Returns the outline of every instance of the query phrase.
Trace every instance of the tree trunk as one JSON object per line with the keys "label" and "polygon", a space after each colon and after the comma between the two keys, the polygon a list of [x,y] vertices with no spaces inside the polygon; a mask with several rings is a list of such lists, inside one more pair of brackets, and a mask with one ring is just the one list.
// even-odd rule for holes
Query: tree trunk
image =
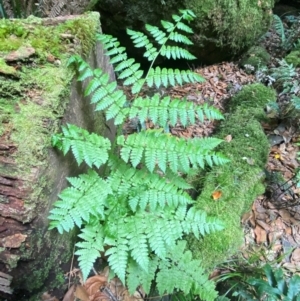
{"label": "tree trunk", "polygon": [[[66,177],[76,175],[84,170],[84,166],[79,168],[70,154],[65,157],[51,148],[51,136],[60,129],[61,124],[72,123],[113,139],[115,135],[113,124],[106,122],[102,113],[96,113],[88,99],[83,99],[83,90],[86,83],[79,83],[74,78],[74,73],[65,65],[72,52],[83,52],[91,66],[100,68],[109,73],[112,81],[114,77],[112,68],[99,43],[93,44],[95,33],[100,30],[99,14],[91,13],[83,16],[68,16],[51,19],[30,18],[26,20],[15,20],[8,23],[0,20],[10,31],[5,37],[7,45],[19,45],[18,50],[12,51],[8,46],[8,51],[4,52],[4,62],[0,60],[0,271],[0,295],[11,300],[27,300],[40,290],[60,286],[64,279],[62,266],[72,258],[75,235],[74,231],[60,235],[56,230],[48,231],[48,221],[47,217],[58,194],[66,185]],[[13,30],[24,31],[20,35]],[[20,296],[21,290],[25,295]]]}

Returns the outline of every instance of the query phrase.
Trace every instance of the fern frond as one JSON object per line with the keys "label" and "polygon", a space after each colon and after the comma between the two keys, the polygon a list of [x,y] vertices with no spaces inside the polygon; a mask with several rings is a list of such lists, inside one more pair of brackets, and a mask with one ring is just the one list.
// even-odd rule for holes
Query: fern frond
{"label": "fern frond", "polygon": [[174,41],[178,43],[182,43],[188,45],[193,45],[193,42],[187,37],[186,36],[174,31],[173,33],[172,31],[169,37],[169,39]]}
{"label": "fern frond", "polygon": [[144,271],[135,261],[131,260],[128,263],[127,275],[126,279],[126,283],[128,287],[130,294],[133,294],[135,290],[136,292],[137,287],[141,285],[147,295],[150,292],[151,286],[153,279],[155,279],[155,273],[157,269],[158,265],[158,258],[151,258],[149,261],[148,270]]}
{"label": "fern frond", "polygon": [[83,222],[84,221],[89,223],[91,216],[97,216],[99,219],[104,218],[104,204],[107,197],[112,192],[107,182],[102,179],[95,171],[89,170],[87,174],[83,174],[76,178],[67,178],[73,187],[69,187],[63,190],[59,196],[60,200],[54,203],[54,209],[51,210],[48,218],[51,220],[49,229],[57,228],[60,234],[64,231],[69,232],[75,225],[80,228]]}
{"label": "fern frond", "polygon": [[77,250],[75,253],[78,257],[79,265],[83,275],[84,280],[86,280],[91,270],[96,259],[100,256],[100,252],[104,252],[104,233],[103,228],[99,222],[94,222],[90,221],[81,231],[81,232],[78,236],[83,240],[76,243]]}
{"label": "fern frond", "polygon": [[156,94],[152,97],[139,97],[134,100],[130,108],[129,113],[129,118],[133,118],[138,117],[141,123],[142,123],[149,119],[154,123],[152,124],[165,128],[167,123],[174,127],[179,121],[184,127],[188,125],[195,124],[197,117],[202,123],[205,117],[209,120],[219,120],[224,118],[220,111],[215,108],[211,107],[206,104],[199,106],[185,99],[175,99],[173,100],[168,96],[161,99],[160,94]]}
{"label": "fern frond", "polygon": [[[127,139],[123,136],[119,136],[117,140],[118,145],[122,147],[121,152],[121,157],[126,163],[129,162],[135,167],[139,163],[135,155],[136,151],[142,152],[145,163],[151,173],[157,165],[163,172],[166,170],[167,166],[175,173],[179,171],[188,172],[192,168],[204,167],[204,162],[207,162],[210,166],[213,164],[222,165],[229,161],[228,159],[217,153],[213,153],[208,149],[198,147],[198,139],[189,140],[174,137],[168,134],[165,134],[158,130],[148,130],[133,134],[127,137]],[[222,140],[215,138],[220,143]]]}
{"label": "fern frond", "polygon": [[117,196],[126,196],[127,201],[133,213],[139,209],[144,210],[147,208],[153,211],[159,206],[161,210],[167,206],[176,207],[180,205],[185,205],[193,203],[193,202],[189,195],[183,190],[178,185],[184,188],[191,188],[191,186],[186,184],[184,186],[177,175],[173,175],[163,178],[156,173],[152,174],[144,168],[138,170],[130,167],[122,162],[118,161],[110,161],[109,164],[113,171],[108,179],[110,186]]}
{"label": "fern frond", "polygon": [[280,35],[281,39],[281,43],[284,44],[286,39],[285,38],[285,32],[282,20],[281,19],[278,15],[274,14],[273,13],[274,25],[275,29],[278,34]]}
{"label": "fern frond", "polygon": [[183,227],[184,231],[188,231],[185,233],[192,233],[196,236],[195,237],[199,239],[199,233],[203,236],[204,236],[212,232],[214,232],[219,231],[224,229],[224,225],[220,221],[215,218],[211,217],[207,217],[206,212],[197,210],[194,208],[190,208],[187,212],[187,213],[183,222]]}
{"label": "fern frond", "polygon": [[63,133],[54,135],[52,139],[52,145],[63,151],[64,155],[71,149],[74,156],[79,166],[83,161],[90,167],[93,165],[98,168],[107,161],[108,157],[108,151],[110,150],[111,146],[109,139],[100,136],[94,133],[90,133],[83,129],[74,125],[67,124],[67,126],[62,128]]}
{"label": "fern frond", "polygon": [[166,57],[169,59],[171,58],[175,60],[178,59],[183,59],[192,60],[197,58],[193,55],[187,50],[178,46],[173,46],[167,45],[169,46],[163,45],[160,52],[161,55]]}
{"label": "fern frond", "polygon": [[192,258],[192,255],[190,251],[185,251],[186,245],[186,241],[180,241],[174,246],[168,249],[168,255],[171,261],[165,261],[161,260],[159,263],[159,270],[156,278],[157,286],[160,295],[168,293],[173,293],[174,289],[181,290],[188,295],[191,291],[199,296],[201,300],[212,301],[216,299],[217,295],[214,282],[208,280],[208,276],[201,267],[201,262]]}
{"label": "fern frond", "polygon": [[158,28],[157,26],[153,26],[149,24],[146,24],[145,27],[148,32],[150,32],[150,33],[155,40],[159,45],[161,45],[165,44],[168,38],[166,37],[166,33]]}
{"label": "fern frond", "polygon": [[[118,237],[113,243],[113,246],[108,249],[105,253],[106,256],[108,256],[108,260],[110,267],[112,270],[124,284],[125,282],[125,277],[128,258],[128,250],[127,239]],[[110,240],[111,244],[112,240]]]}
{"label": "fern frond", "polygon": [[[108,83],[109,78],[107,74],[102,75],[102,70],[97,68],[94,72],[94,77],[88,85],[85,91],[85,96],[92,95],[91,99],[91,103],[96,103],[96,111],[102,110],[106,110],[106,118],[107,120],[115,118],[115,124],[117,125],[123,123],[127,116],[124,114],[127,110],[122,110],[127,102],[126,96],[122,90],[117,90],[117,83],[115,82]],[[134,77],[142,76],[137,73]]]}
{"label": "fern frond", "polygon": [[180,71],[179,69],[172,70],[174,69],[167,69],[165,68],[161,69],[158,65],[155,69],[153,68],[150,69],[146,78],[147,86],[152,87],[154,83],[155,85],[158,89],[161,85],[167,87],[168,85],[175,86],[177,81],[177,84],[182,85],[182,83],[187,83],[204,82],[204,78],[202,77],[198,74],[189,70],[184,70]]}

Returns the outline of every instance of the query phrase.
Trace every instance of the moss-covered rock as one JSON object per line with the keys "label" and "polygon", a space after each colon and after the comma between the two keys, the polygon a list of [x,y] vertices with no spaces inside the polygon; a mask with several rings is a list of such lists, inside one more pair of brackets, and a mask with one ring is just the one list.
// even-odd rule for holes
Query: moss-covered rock
{"label": "moss-covered rock", "polygon": [[[210,215],[216,216],[225,223],[225,230],[208,235],[199,241],[191,237],[189,239],[189,245],[195,256],[203,261],[203,265],[210,270],[236,252],[243,242],[243,233],[240,224],[240,218],[245,211],[249,210],[252,203],[256,197],[264,192],[263,177],[264,179],[264,168],[267,160],[269,149],[269,143],[259,122],[264,118],[264,113],[263,109],[266,104],[271,101],[275,101],[276,95],[274,90],[261,84],[252,84],[243,88],[231,101],[230,105],[231,109],[222,123],[218,131],[217,136],[223,139],[230,134],[233,139],[229,142],[224,142],[220,147],[219,151],[226,155],[232,162],[220,167],[215,166],[206,175],[203,184],[203,188],[201,193],[197,200],[197,208],[204,210]],[[223,194],[218,200],[214,200],[212,195],[215,191],[219,191]]]}
{"label": "moss-covered rock", "polygon": [[98,5],[101,12],[104,27],[106,31],[116,35],[120,29],[124,29],[128,27],[138,30],[142,28],[144,23],[149,23],[155,25],[160,25],[160,20],[172,20],[171,16],[175,13],[177,14],[179,9],[185,8],[193,10],[197,17],[194,22],[190,24],[193,28],[195,33],[193,39],[195,43],[195,48],[191,49],[194,55],[207,62],[211,63],[225,59],[253,45],[257,39],[266,31],[271,22],[272,16],[271,10],[274,5],[274,0],[264,0],[260,1],[250,0],[222,0],[218,1],[204,0],[181,1],[177,0],[160,1],[162,0],[150,1],[142,0],[138,1],[132,0],[115,1],[107,0],[101,0]]}
{"label": "moss-covered rock", "polygon": [[240,62],[239,65],[242,67],[246,66],[244,65],[249,65],[254,67],[254,70],[256,70],[260,67],[265,66],[270,62],[271,57],[264,47],[258,46],[252,46],[243,57]]}

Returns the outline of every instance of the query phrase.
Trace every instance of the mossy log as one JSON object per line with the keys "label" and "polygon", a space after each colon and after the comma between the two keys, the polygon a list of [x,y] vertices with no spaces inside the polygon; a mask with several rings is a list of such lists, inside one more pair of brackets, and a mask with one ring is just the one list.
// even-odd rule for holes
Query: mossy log
{"label": "mossy log", "polygon": [[[115,133],[114,124],[106,122],[102,113],[96,113],[88,98],[83,100],[83,90],[86,84],[77,82],[74,78],[74,72],[67,67],[67,60],[74,53],[83,54],[92,67],[100,67],[114,79],[113,70],[100,44],[95,42],[95,34],[100,31],[99,13],[92,13],[82,16],[68,16],[45,20],[32,17],[25,20],[0,20],[0,27],[0,196],[0,270],[12,279],[11,287],[14,291],[13,295],[2,294],[9,300],[27,300],[42,289],[58,286],[64,281],[61,265],[67,263],[73,252],[74,232],[61,235],[54,231],[48,231],[48,214],[59,193],[66,185],[66,176],[75,175],[82,171],[71,156],[64,157],[51,148],[51,136],[60,130],[61,124],[72,123],[108,137],[113,141]],[[21,290],[27,294],[21,296],[17,295]]]}
{"label": "mossy log", "polygon": [[[215,216],[224,222],[225,226],[225,230],[205,236],[203,239],[198,240],[189,236],[189,245],[195,257],[202,260],[203,265],[210,271],[217,265],[222,263],[235,253],[243,243],[244,236],[240,222],[243,213],[250,209],[253,202],[257,196],[264,193],[265,189],[263,182],[265,175],[264,171],[270,149],[270,145],[261,125],[261,123],[266,117],[263,109],[268,103],[276,100],[276,92],[272,88],[259,84],[253,84],[244,87],[236,96],[232,98],[229,105],[230,110],[225,119],[221,124],[215,136],[222,139],[229,136],[228,142],[224,141],[220,146],[219,151],[228,157],[231,161],[223,166],[215,166],[206,174],[205,179],[201,184],[202,190],[196,202],[197,208],[206,211],[208,215]],[[213,193],[217,191],[222,196],[216,200],[213,197]]]}

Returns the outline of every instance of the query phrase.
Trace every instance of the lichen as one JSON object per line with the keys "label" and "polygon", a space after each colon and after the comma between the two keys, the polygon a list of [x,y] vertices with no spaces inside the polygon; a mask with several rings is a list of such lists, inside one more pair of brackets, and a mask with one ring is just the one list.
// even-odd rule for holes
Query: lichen
{"label": "lichen", "polygon": [[[243,233],[240,224],[240,218],[245,211],[250,209],[252,203],[256,197],[264,192],[263,180],[265,176],[264,171],[264,167],[266,163],[269,150],[269,142],[259,122],[264,118],[264,113],[263,108],[270,101],[275,101],[276,97],[275,91],[261,84],[255,84],[244,87],[242,91],[233,98],[230,104],[231,111],[221,125],[216,136],[222,139],[231,134],[232,140],[229,142],[223,142],[218,150],[226,155],[231,161],[223,166],[215,166],[206,174],[201,193],[196,202],[197,209],[206,211],[208,215],[217,217],[224,222],[225,230],[218,232],[206,236],[198,241],[194,238],[190,237],[188,239],[190,247],[196,257],[202,260],[203,265],[210,270],[236,252],[243,241]],[[221,191],[222,195],[220,199],[214,201],[212,194],[216,191]]]}

